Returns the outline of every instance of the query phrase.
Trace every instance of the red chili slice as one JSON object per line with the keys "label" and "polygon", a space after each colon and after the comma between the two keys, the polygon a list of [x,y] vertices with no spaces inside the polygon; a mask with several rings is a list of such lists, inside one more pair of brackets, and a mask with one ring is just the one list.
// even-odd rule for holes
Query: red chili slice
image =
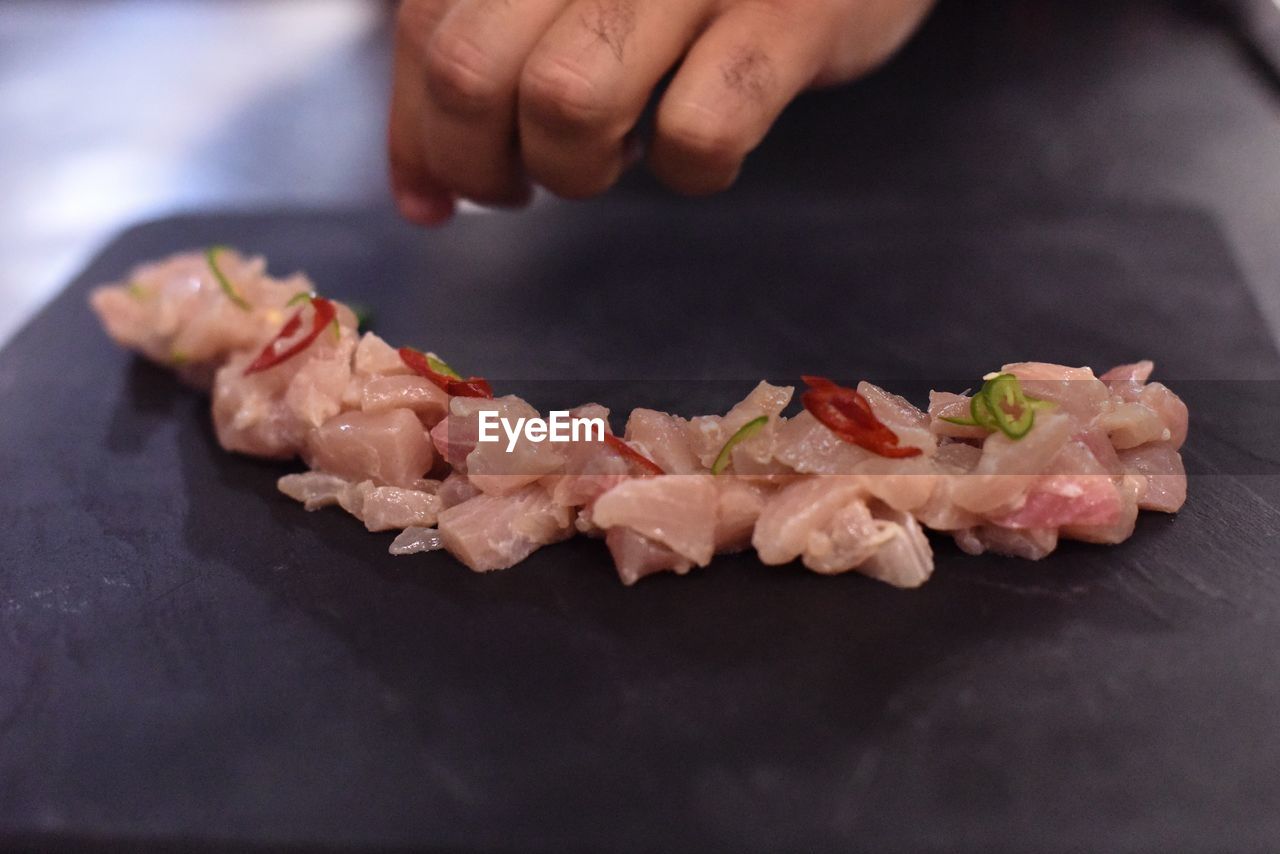
{"label": "red chili slice", "polygon": [[656,475],[665,475],[664,470],[651,460],[634,449],[619,437],[610,433],[604,436],[604,441],[624,458],[638,465],[650,473]]}
{"label": "red chili slice", "polygon": [[313,297],[309,300],[314,310],[311,330],[302,338],[283,350],[276,350],[279,344],[293,335],[302,327],[302,309],[287,321],[273,340],[267,344],[258,356],[244,371],[244,377],[269,369],[290,359],[308,348],[336,318],[336,308],[330,300],[319,297]]}
{"label": "red chili slice", "polygon": [[823,377],[804,376],[803,380],[811,388],[802,394],[802,404],[815,418],[843,440],[886,458],[909,458],[922,454],[921,448],[900,445],[899,437],[878,419],[865,397],[853,389],[842,387]]}
{"label": "red chili slice", "polygon": [[487,380],[479,377],[472,377],[465,379],[455,379],[432,369],[425,354],[407,346],[398,350],[402,361],[409,369],[432,382],[451,396],[492,399],[494,395],[491,387]]}

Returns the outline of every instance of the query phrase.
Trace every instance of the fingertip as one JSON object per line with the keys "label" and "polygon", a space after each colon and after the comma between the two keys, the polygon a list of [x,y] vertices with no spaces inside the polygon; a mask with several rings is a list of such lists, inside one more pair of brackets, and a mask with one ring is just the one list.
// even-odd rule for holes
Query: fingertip
{"label": "fingertip", "polygon": [[403,191],[396,194],[396,204],[401,216],[413,223],[429,227],[441,225],[452,217],[456,204],[452,196],[445,194],[424,195],[415,192]]}

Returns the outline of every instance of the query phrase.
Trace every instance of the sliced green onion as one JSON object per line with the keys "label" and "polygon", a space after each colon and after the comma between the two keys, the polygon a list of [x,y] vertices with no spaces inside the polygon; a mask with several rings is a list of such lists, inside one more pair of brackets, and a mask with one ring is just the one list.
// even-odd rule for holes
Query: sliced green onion
{"label": "sliced green onion", "polygon": [[457,380],[464,379],[459,374],[440,358],[431,353],[427,353],[425,356],[429,367],[435,372]]}
{"label": "sliced green onion", "polygon": [[711,474],[720,475],[729,465],[732,451],[737,445],[755,435],[769,420],[768,415],[762,415],[746,423],[731,436],[720,451],[711,467]]}
{"label": "sliced green onion", "polygon": [[[944,417],[939,420],[962,426],[976,426],[993,431],[999,431],[1011,439],[1018,440],[1028,434],[1034,425],[1035,412],[1056,407],[1055,403],[1025,395],[1016,376],[1012,374],[992,374],[987,376],[983,386],[970,400],[970,418]],[[1017,416],[1012,415],[1010,411],[1017,411]]]}
{"label": "sliced green onion", "polygon": [[[986,400],[986,409],[994,420],[996,428],[1010,438],[1016,440],[1025,436],[1034,425],[1034,411],[1024,398],[1018,379],[1012,374],[1000,374],[987,382],[984,386],[981,397]],[[1017,411],[1017,416],[1012,415],[1010,411]]]}
{"label": "sliced green onion", "polygon": [[292,307],[309,301],[315,297],[316,293],[312,291],[304,291],[296,294],[286,302],[285,307]]}
{"label": "sliced green onion", "polygon": [[127,284],[126,288],[129,295],[133,298],[140,301],[146,299],[149,295],[138,282],[132,281]]}
{"label": "sliced green onion", "polygon": [[217,261],[217,254],[228,248],[224,246],[214,246],[207,249],[205,253],[207,262],[221,289],[231,302],[243,311],[251,311],[252,307],[235,289],[232,284],[219,267]]}

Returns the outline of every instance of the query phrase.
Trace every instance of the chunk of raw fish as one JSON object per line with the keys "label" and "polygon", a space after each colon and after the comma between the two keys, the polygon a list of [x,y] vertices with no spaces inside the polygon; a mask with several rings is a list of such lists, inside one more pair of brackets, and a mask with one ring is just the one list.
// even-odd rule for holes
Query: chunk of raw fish
{"label": "chunk of raw fish", "polygon": [[[608,444],[583,436],[577,441],[572,441],[561,447],[564,460],[562,471],[545,476],[540,482],[548,489],[555,503],[569,507],[582,507],[591,505],[599,496],[630,477],[631,464]],[[577,418],[599,418],[608,423],[609,410],[597,404],[588,404],[571,410],[571,416]]]}
{"label": "chunk of raw fish", "polygon": [[1001,368],[1001,373],[1011,373],[1018,378],[1024,393],[1029,396],[1057,404],[1057,412],[1069,415],[1082,424],[1087,424],[1110,403],[1110,391],[1105,383],[1098,379],[1089,368],[1076,368],[1040,362],[1009,363]]}
{"label": "chunk of raw fish", "polygon": [[306,458],[310,467],[355,481],[370,480],[379,485],[410,487],[432,468],[434,453],[426,431],[414,413],[405,408],[377,413],[347,412],[333,418],[311,432],[308,438]]}
{"label": "chunk of raw fish", "polygon": [[436,523],[439,512],[443,509],[439,495],[419,490],[390,486],[378,486],[371,481],[363,481],[347,488],[339,496],[339,504],[352,515],[363,522],[369,531],[402,530],[409,527],[430,527]]}
{"label": "chunk of raw fish", "polygon": [[653,462],[667,474],[689,474],[706,470],[706,466],[701,463],[689,441],[689,424],[686,419],[649,409],[638,408],[632,411],[626,426],[625,438],[630,445]]}
{"label": "chunk of raw fish", "polygon": [[596,526],[606,530],[616,527],[625,527],[666,546],[699,566],[708,565],[714,552],[717,517],[717,490],[711,475],[665,475],[633,478],[616,486],[597,499],[592,510],[592,520]]}
{"label": "chunk of raw fish", "polygon": [[920,586],[931,576],[934,566],[932,550],[927,538],[919,523],[912,514],[887,508],[879,507],[873,511],[876,518],[892,532],[892,536],[877,547],[873,554],[856,567],[860,573],[900,588],[912,588]]}
{"label": "chunk of raw fish", "polygon": [[340,495],[350,486],[350,482],[337,476],[321,472],[307,471],[308,472],[283,475],[276,484],[280,492],[304,504],[305,510],[312,511],[338,504]]}
{"label": "chunk of raw fish", "polygon": [[308,431],[342,411],[344,394],[350,377],[350,358],[355,345],[354,334],[344,327],[338,337],[323,333],[305,351],[269,369],[246,375],[245,371],[258,355],[254,350],[234,354],[215,375],[212,393],[212,415],[219,442],[227,450],[263,457],[285,459],[295,456],[303,451]]}
{"label": "chunk of raw fish", "polygon": [[850,474],[857,470],[858,465],[865,462],[873,456],[869,451],[841,439],[807,411],[802,411],[779,428],[774,447],[774,455],[777,460],[798,473],[807,474]]}
{"label": "chunk of raw fish", "polygon": [[1147,382],[1154,370],[1154,363],[1149,360],[1143,360],[1136,363],[1120,365],[1113,368],[1101,375],[1100,379],[1109,384],[1135,382],[1141,384]]}
{"label": "chunk of raw fish", "polygon": [[432,382],[422,377],[410,375],[373,376],[363,381],[359,407],[366,412],[382,412],[392,409],[410,409],[427,428],[432,428],[442,421],[449,412],[449,395]]}
{"label": "chunk of raw fish", "polygon": [[354,372],[361,378],[404,375],[413,373],[404,363],[398,351],[374,333],[366,332],[361,337],[355,351],[353,365]]}
{"label": "chunk of raw fish", "polygon": [[606,532],[605,541],[612,557],[619,577],[625,585],[631,585],[643,577],[663,571],[671,571],[681,575],[688,573],[694,565],[692,561],[669,548],[625,527],[613,527]]}
{"label": "chunk of raw fish", "polygon": [[1062,538],[1102,544],[1116,544],[1122,542],[1132,536],[1138,515],[1138,499],[1147,485],[1141,477],[1126,475],[1119,479],[1117,491],[1120,501],[1119,509],[1110,522],[1099,524],[1085,522],[1063,525],[1058,531]]}
{"label": "chunk of raw fish", "polygon": [[822,524],[814,526],[808,533],[801,557],[806,568],[821,574],[839,574],[860,567],[882,547],[899,534],[898,526],[877,520],[862,499],[856,498],[834,509]]}
{"label": "chunk of raw fish", "polygon": [[970,555],[980,555],[988,551],[1003,555],[1031,560],[1038,560],[1046,556],[1056,549],[1058,542],[1058,531],[1054,529],[1007,529],[992,525],[983,525],[979,527],[955,531],[953,535],[960,549]]}
{"label": "chunk of raw fish", "polygon": [[1037,477],[1057,455],[1073,431],[1073,420],[1066,415],[1046,410],[1037,414],[1034,428],[1023,439],[1013,440],[1001,433],[990,434],[983,444],[982,455],[977,465],[969,474],[957,476],[950,493],[958,506],[971,512],[981,514],[1013,505],[1030,487]]}
{"label": "chunk of raw fish", "polygon": [[766,502],[769,491],[767,487],[747,479],[729,475],[724,475],[714,478],[717,494],[717,512],[714,537],[716,553],[739,551],[749,547],[756,522]]}
{"label": "chunk of raw fish", "polygon": [[936,436],[969,439],[983,439],[991,432],[981,426],[956,424],[945,419],[971,420],[971,398],[965,395],[942,391],[931,391],[929,407],[930,429]]}
{"label": "chunk of raw fish", "polygon": [[480,490],[472,484],[464,474],[454,471],[449,474],[442,482],[437,494],[441,499],[444,508],[448,508],[464,502],[480,494]]}
{"label": "chunk of raw fish", "polygon": [[878,420],[889,428],[898,436],[900,446],[920,448],[925,456],[932,455],[937,445],[937,439],[931,428],[930,415],[917,408],[904,398],[889,392],[871,383],[864,381],[858,384],[857,390],[867,401]]}
{"label": "chunk of raw fish", "polygon": [[789,563],[808,551],[814,534],[824,532],[838,511],[854,502],[864,502],[867,492],[862,478],[852,475],[829,475],[803,479],[783,487],[769,498],[759,516],[752,537],[752,543],[762,562],[772,565]]}
{"label": "chunk of raw fish", "polygon": [[407,527],[393,541],[388,549],[391,555],[400,556],[438,550],[443,548],[442,537],[435,528],[423,527]]}
{"label": "chunk of raw fish", "polygon": [[448,508],[439,513],[438,528],[445,548],[474,571],[480,572],[507,568],[523,560],[540,547],[566,538],[573,533],[572,510],[554,504],[545,490],[536,483],[504,495],[480,494],[460,504]]}
{"label": "chunk of raw fish", "polygon": [[790,402],[794,392],[794,387],[773,385],[761,380],[750,393],[723,416],[700,416],[689,420],[687,428],[690,444],[704,469],[709,469],[725,444],[735,433],[749,422],[763,415],[775,420]]}
{"label": "chunk of raw fish", "polygon": [[494,495],[506,495],[561,469],[564,463],[564,457],[558,445],[547,441],[533,442],[521,434],[510,451],[508,435],[502,427],[491,431],[498,441],[479,442],[480,411],[492,411],[514,429],[520,420],[540,417],[538,411],[523,400],[513,395],[490,399],[455,397],[451,399],[449,417],[436,426],[437,431],[445,424],[448,432],[445,442],[451,460],[456,457],[456,451],[473,444],[465,459],[465,471],[473,484],[483,492]]}
{"label": "chunk of raw fish", "polygon": [[222,289],[204,253],[185,253],[135,268],[123,282],[99,287],[92,294],[89,301],[111,337],[121,345],[137,351],[159,364],[176,368],[204,368],[196,372],[207,378],[233,354],[258,347],[274,336],[289,315],[285,305],[296,293],[312,291],[312,284],[301,275],[282,280],[269,277],[262,258],[247,258],[232,250],[220,250],[216,256],[219,267],[235,290],[239,304]]}
{"label": "chunk of raw fish", "polygon": [[1145,485],[1137,502],[1140,509],[1172,513],[1178,511],[1186,500],[1187,480],[1182,458],[1176,449],[1169,443],[1158,443],[1120,452],[1119,458],[1125,472],[1145,479]]}

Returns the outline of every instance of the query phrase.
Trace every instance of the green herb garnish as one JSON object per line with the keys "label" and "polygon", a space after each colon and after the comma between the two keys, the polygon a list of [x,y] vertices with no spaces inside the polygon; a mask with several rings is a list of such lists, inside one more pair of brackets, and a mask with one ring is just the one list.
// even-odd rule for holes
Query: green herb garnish
{"label": "green herb garnish", "polygon": [[145,300],[149,295],[145,289],[137,281],[130,281],[126,287],[127,293],[133,298],[140,301]]}
{"label": "green herb garnish", "polygon": [[316,293],[312,291],[304,291],[296,294],[286,302],[285,307],[291,307],[308,302],[316,297]]}
{"label": "green herb garnish", "polygon": [[205,255],[208,264],[221,289],[231,302],[243,311],[251,311],[252,307],[235,289],[232,284],[220,268],[217,261],[217,254],[229,248],[224,246],[212,246],[206,250]]}
{"label": "green herb garnish", "polygon": [[736,446],[756,434],[769,420],[767,415],[762,415],[748,422],[736,431],[725,444],[717,456],[711,467],[711,474],[720,475],[729,465],[732,451]]}

